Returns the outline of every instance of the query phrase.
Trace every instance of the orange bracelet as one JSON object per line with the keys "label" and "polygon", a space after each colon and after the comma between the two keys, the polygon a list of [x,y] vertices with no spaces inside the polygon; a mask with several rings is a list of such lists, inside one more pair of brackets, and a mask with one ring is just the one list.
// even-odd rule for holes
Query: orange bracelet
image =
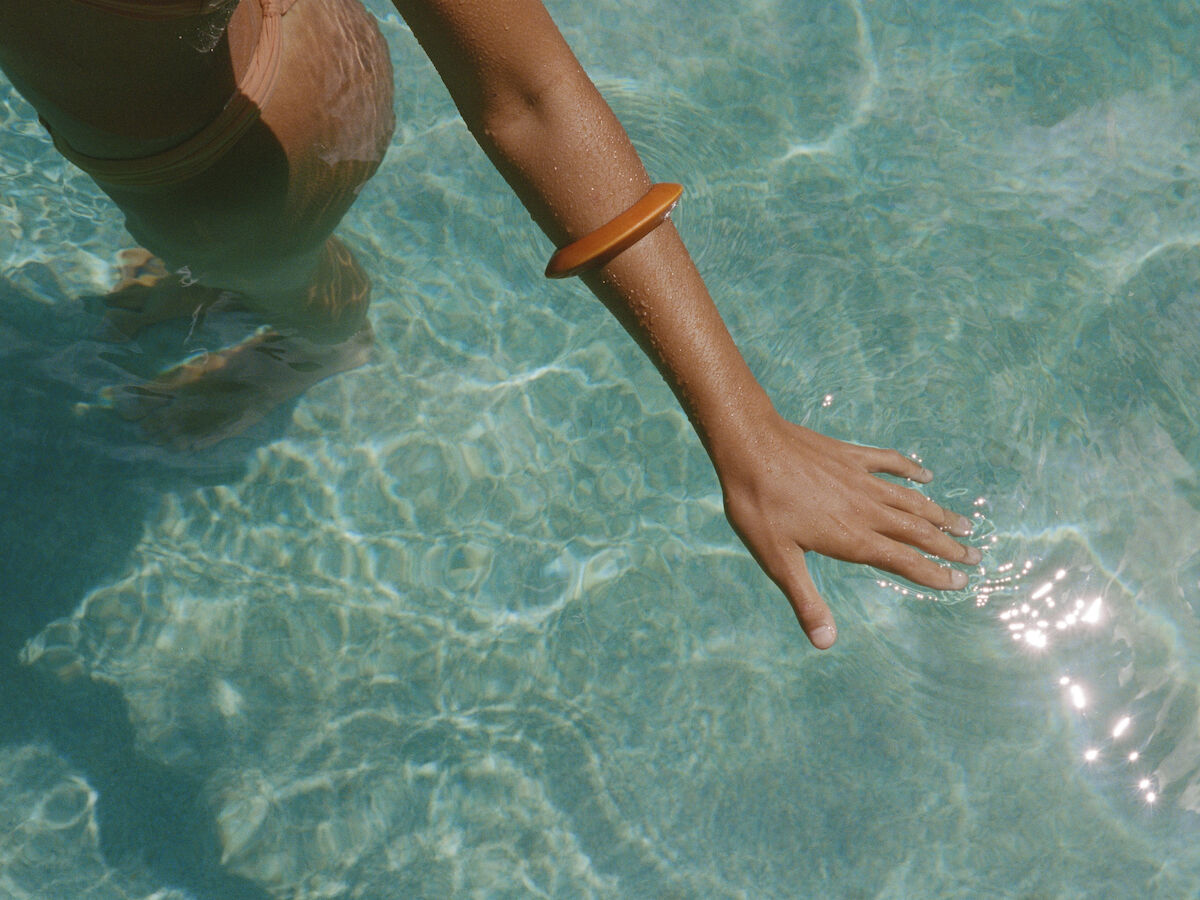
{"label": "orange bracelet", "polygon": [[648,192],[630,208],[599,228],[555,252],[550,259],[545,271],[547,278],[563,278],[575,276],[585,271],[602,266],[639,241],[666,220],[682,195],[683,186],[673,183],[659,183],[652,186]]}

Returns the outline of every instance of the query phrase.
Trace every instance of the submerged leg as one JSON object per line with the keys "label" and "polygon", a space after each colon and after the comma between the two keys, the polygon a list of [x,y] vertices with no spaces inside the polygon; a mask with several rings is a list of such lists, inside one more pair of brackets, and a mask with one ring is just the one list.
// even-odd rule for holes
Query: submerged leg
{"label": "submerged leg", "polygon": [[332,237],[326,243],[310,283],[281,310],[280,297],[263,304],[246,295],[246,305],[264,314],[273,324],[234,345],[215,352],[207,352],[180,363],[143,384],[111,387],[102,392],[103,405],[139,424],[150,439],[181,450],[199,450],[240,433],[265,417],[272,409],[293,398],[324,378],[363,365],[369,357],[374,335],[366,318],[371,283],[345,244]]}
{"label": "submerged leg", "polygon": [[144,248],[137,247],[118,252],[118,281],[103,299],[105,323],[108,327],[108,336],[117,339],[132,338],[151,325],[178,318],[203,316],[209,308],[219,301],[228,306],[234,298],[232,292],[218,290],[192,281],[182,274],[169,272],[163,261]]}
{"label": "submerged leg", "polygon": [[[127,228],[137,241],[169,264],[161,267],[146,253],[123,260],[121,282],[106,302],[114,329],[128,336],[153,323],[186,315],[213,323],[235,302],[269,327],[231,345],[188,360],[142,383],[107,389],[106,405],[139,424],[151,438],[183,449],[204,447],[239,433],[322,378],[363,364],[373,339],[366,318],[370,283],[346,246],[331,235],[385,155],[394,125],[390,55],[373,16],[356,0],[325,0],[293,5],[281,22],[280,77],[258,120],[212,165],[177,183],[155,186],[101,184],[125,215]],[[260,34],[251,17],[233,17],[229,38],[252,46]],[[184,284],[184,264],[202,284]]]}

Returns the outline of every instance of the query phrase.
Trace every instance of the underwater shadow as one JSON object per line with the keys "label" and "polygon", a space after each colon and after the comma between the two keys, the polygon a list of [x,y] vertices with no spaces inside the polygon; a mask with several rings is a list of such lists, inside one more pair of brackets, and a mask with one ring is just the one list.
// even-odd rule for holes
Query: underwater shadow
{"label": "underwater shadow", "polygon": [[102,320],[66,296],[48,268],[33,262],[0,280],[0,430],[6,445],[0,457],[0,689],[0,745],[46,742],[80,771],[99,796],[96,806],[101,848],[108,863],[118,869],[133,867],[200,900],[268,900],[270,895],[257,884],[222,871],[216,823],[203,802],[203,773],[169,767],[138,752],[126,702],[117,686],[80,677],[68,685],[19,663],[20,649],[49,623],[72,613],[90,589],[121,572],[162,494],[237,479],[254,449],[280,434],[290,417],[290,407],[278,410],[249,432],[201,453],[177,454],[146,444],[134,426],[105,411],[79,412],[81,404],[94,405],[102,386],[129,382],[137,363],[153,356],[151,342],[174,340],[169,329],[143,342],[110,343],[96,337]]}

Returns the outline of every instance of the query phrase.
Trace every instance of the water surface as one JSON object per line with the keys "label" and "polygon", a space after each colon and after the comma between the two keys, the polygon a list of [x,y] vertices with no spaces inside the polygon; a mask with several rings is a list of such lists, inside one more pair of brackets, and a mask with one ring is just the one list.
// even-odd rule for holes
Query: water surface
{"label": "water surface", "polygon": [[582,287],[540,279],[548,247],[471,140],[406,28],[375,0],[397,69],[399,129],[385,164],[341,230],[374,277],[377,352],[371,365],[322,384],[244,440],[183,460],[142,445],[122,426],[70,413],[132,360],[94,337],[84,296],[104,292],[124,236],[118,216],[85,177],[58,159],[13,91],[0,92],[0,349],[0,413],[13,443],[3,463],[5,647],[28,664],[8,666],[0,758],[0,893],[16,898],[353,897],[1193,897],[1200,893],[1199,440],[1196,417],[1200,265],[1200,13],[1189,3],[1113,0],[997,3],[783,0],[738,5],[553,1],[551,10],[657,177],[688,186],[676,218],[749,362],[788,416],[832,435],[916,453],[938,474],[930,496],[975,518],[985,561],[966,592],[936,597],[869,570],[820,559],[811,565],[841,624],[835,651],[811,652],[785,604],[726,527],[708,460],[652,368]]}

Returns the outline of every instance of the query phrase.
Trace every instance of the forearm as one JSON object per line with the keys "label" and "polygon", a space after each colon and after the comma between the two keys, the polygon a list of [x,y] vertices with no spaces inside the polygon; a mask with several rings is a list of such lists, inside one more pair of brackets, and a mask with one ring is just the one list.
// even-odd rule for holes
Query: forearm
{"label": "forearm", "polygon": [[[744,362],[674,226],[669,221],[602,268],[586,274],[583,279],[651,359],[671,387],[715,461],[723,445],[745,441],[743,421],[770,411],[769,401]],[[594,230],[636,202],[652,183],[624,129],[582,71],[558,79],[517,115],[507,115],[493,128],[484,120],[469,124],[487,153],[551,241],[561,246]]]}
{"label": "forearm", "polygon": [[[534,0],[496,0],[490,3],[454,3],[447,0],[397,0],[397,5],[437,67],[469,129],[550,240],[559,247],[596,229],[637,202],[652,183],[628,136],[573,55],[542,5]],[[674,227],[668,222],[584,280],[655,363],[680,401],[709,452],[717,459],[716,448],[735,441],[739,423],[771,407],[735,346]]]}
{"label": "forearm", "polygon": [[668,222],[602,269],[584,276],[585,283],[618,319],[660,371],[680,403],[720,473],[725,455],[753,441],[754,423],[774,411],[767,396],[751,372],[735,344],[674,226]]}

